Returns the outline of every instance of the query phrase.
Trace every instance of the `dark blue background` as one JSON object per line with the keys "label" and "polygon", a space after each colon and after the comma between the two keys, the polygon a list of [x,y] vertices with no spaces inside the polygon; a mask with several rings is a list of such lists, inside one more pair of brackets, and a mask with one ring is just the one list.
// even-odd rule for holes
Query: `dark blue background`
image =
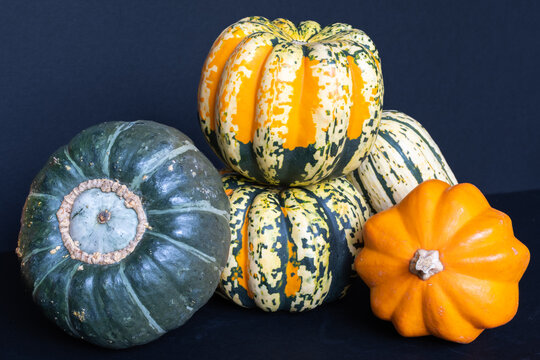
{"label": "dark blue background", "polygon": [[384,108],[401,110],[423,123],[438,143],[460,181],[475,183],[483,192],[494,193],[539,188],[540,162],[540,123],[536,109],[540,96],[539,2],[511,1],[506,2],[378,1],[253,1],[98,1],[0,0],[0,172],[2,179],[0,221],[5,235],[0,244],[2,250],[14,248],[20,212],[31,181],[51,153],[82,129],[102,121],[149,119],[175,126],[187,134],[215,163],[219,164],[200,132],[196,112],[196,96],[201,67],[212,42],[226,26],[245,16],[262,15],[269,18],[284,17],[296,22],[312,18],[324,25],[339,21],[351,24],[371,35],[381,53],[385,88]]}

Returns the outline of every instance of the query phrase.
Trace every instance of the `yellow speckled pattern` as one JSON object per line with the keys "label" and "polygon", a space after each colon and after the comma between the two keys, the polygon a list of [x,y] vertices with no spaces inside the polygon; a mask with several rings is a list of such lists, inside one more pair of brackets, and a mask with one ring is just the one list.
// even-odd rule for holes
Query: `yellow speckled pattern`
{"label": "yellow speckled pattern", "polygon": [[231,218],[230,225],[232,238],[228,262],[221,276],[220,292],[238,304],[247,307],[258,307],[266,311],[302,311],[312,309],[326,302],[334,300],[344,295],[350,282],[354,257],[362,243],[362,226],[371,215],[368,203],[344,176],[305,187],[279,188],[258,185],[234,173],[224,173],[223,182],[231,204]]}
{"label": "yellow speckled pattern", "polygon": [[431,179],[440,179],[452,185],[457,184],[457,180],[436,143],[418,121],[403,113],[391,110],[383,112],[378,134],[372,149],[368,157],[357,170],[347,176],[359,191],[363,192],[376,212],[382,211],[398,203],[421,182]]}
{"label": "yellow speckled pattern", "polygon": [[285,185],[307,185],[332,177],[337,177],[356,169],[371,147],[380,119],[384,88],[379,55],[372,41],[365,33],[346,24],[335,24],[323,28],[315,21],[304,21],[297,26],[285,19],[270,20],[260,17],[249,17],[241,20],[225,29],[214,43],[203,67],[198,96],[200,123],[205,136],[218,155],[232,168],[247,178],[266,184]]}

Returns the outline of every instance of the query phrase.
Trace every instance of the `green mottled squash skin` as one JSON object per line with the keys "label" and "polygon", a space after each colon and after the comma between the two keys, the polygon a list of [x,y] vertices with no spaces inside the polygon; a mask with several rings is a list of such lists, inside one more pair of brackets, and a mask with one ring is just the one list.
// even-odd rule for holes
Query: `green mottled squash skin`
{"label": "green mottled squash skin", "polygon": [[371,215],[369,204],[344,176],[303,187],[276,187],[261,185],[248,180],[233,172],[224,172],[222,180],[231,204],[231,245],[227,264],[222,274],[219,289],[221,294],[243,307],[257,307],[265,311],[285,311],[296,312],[309,310],[340,298],[345,295],[355,273],[352,268],[355,256],[362,244],[362,231],[364,223]]}
{"label": "green mottled squash skin", "polygon": [[[20,259],[23,277],[31,290],[35,301],[43,310],[46,316],[72,336],[109,348],[123,348],[146,343],[183,324],[210,298],[218,284],[220,274],[226,263],[230,241],[229,222],[229,203],[222,186],[219,173],[186,136],[176,129],[149,121],[103,123],[81,132],[71,142],[54,153],[34,180],[23,210],[17,253]],[[75,258],[66,246],[59,229],[58,211],[65,196],[80,184],[91,179],[111,179],[125,186],[139,198],[147,218],[147,227],[132,252],[118,261],[106,264],[91,263]],[[104,193],[97,188],[78,199],[77,211],[72,212],[70,234],[87,253],[118,250],[126,245],[126,237],[133,237],[134,213],[114,192]],[[95,218],[95,214],[110,204],[110,217]],[[119,217],[125,217],[126,221],[118,221]]]}

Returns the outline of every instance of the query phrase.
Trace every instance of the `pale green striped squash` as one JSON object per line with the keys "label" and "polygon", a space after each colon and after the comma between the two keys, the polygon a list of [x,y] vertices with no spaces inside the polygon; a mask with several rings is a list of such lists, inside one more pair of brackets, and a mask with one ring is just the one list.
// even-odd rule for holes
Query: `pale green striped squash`
{"label": "pale green striped squash", "polygon": [[344,176],[304,187],[279,188],[255,184],[235,173],[224,173],[222,180],[231,205],[231,215],[230,226],[232,239],[228,260],[220,280],[220,293],[237,304],[246,307],[257,307],[267,311],[281,310],[294,312],[312,309],[322,304],[344,296],[354,273],[352,267],[355,256],[362,244],[362,230],[364,222],[372,215],[368,203]]}
{"label": "pale green striped squash", "polygon": [[398,203],[412,190],[423,181],[431,179],[437,179],[442,180],[452,185],[457,184],[457,180],[438,147],[429,134],[418,121],[403,113],[393,110],[383,111],[377,137],[369,155],[362,163],[359,168],[346,177],[367,197],[374,211],[380,212]]}

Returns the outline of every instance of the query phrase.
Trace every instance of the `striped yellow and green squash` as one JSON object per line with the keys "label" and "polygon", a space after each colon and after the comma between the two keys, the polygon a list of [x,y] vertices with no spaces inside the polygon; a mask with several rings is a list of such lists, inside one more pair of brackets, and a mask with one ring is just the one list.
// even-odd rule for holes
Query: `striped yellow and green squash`
{"label": "striped yellow and green squash", "polygon": [[370,38],[363,32],[348,25],[337,23],[323,28],[315,21],[304,21],[297,27],[288,20],[278,19],[271,21],[261,17],[249,17],[241,20],[225,29],[213,44],[203,68],[198,92],[198,106],[201,127],[208,141],[215,151],[230,167],[246,177],[264,184],[283,185],[306,185],[348,173],[357,168],[373,142],[381,115],[384,86],[378,52]]}
{"label": "striped yellow and green squash", "polygon": [[430,179],[439,179],[453,185],[457,184],[457,180],[438,147],[429,134],[420,123],[406,114],[393,110],[383,111],[377,138],[368,156],[358,169],[348,175],[348,179],[367,197],[374,211],[380,212],[398,203],[419,184]]}
{"label": "striped yellow and green squash", "polygon": [[354,257],[362,244],[362,226],[371,214],[368,203],[344,176],[305,187],[280,188],[258,185],[233,172],[224,174],[222,180],[231,205],[231,215],[230,226],[232,238],[228,261],[221,277],[220,292],[237,304],[246,307],[258,307],[266,311],[305,311],[344,296],[351,280]]}

